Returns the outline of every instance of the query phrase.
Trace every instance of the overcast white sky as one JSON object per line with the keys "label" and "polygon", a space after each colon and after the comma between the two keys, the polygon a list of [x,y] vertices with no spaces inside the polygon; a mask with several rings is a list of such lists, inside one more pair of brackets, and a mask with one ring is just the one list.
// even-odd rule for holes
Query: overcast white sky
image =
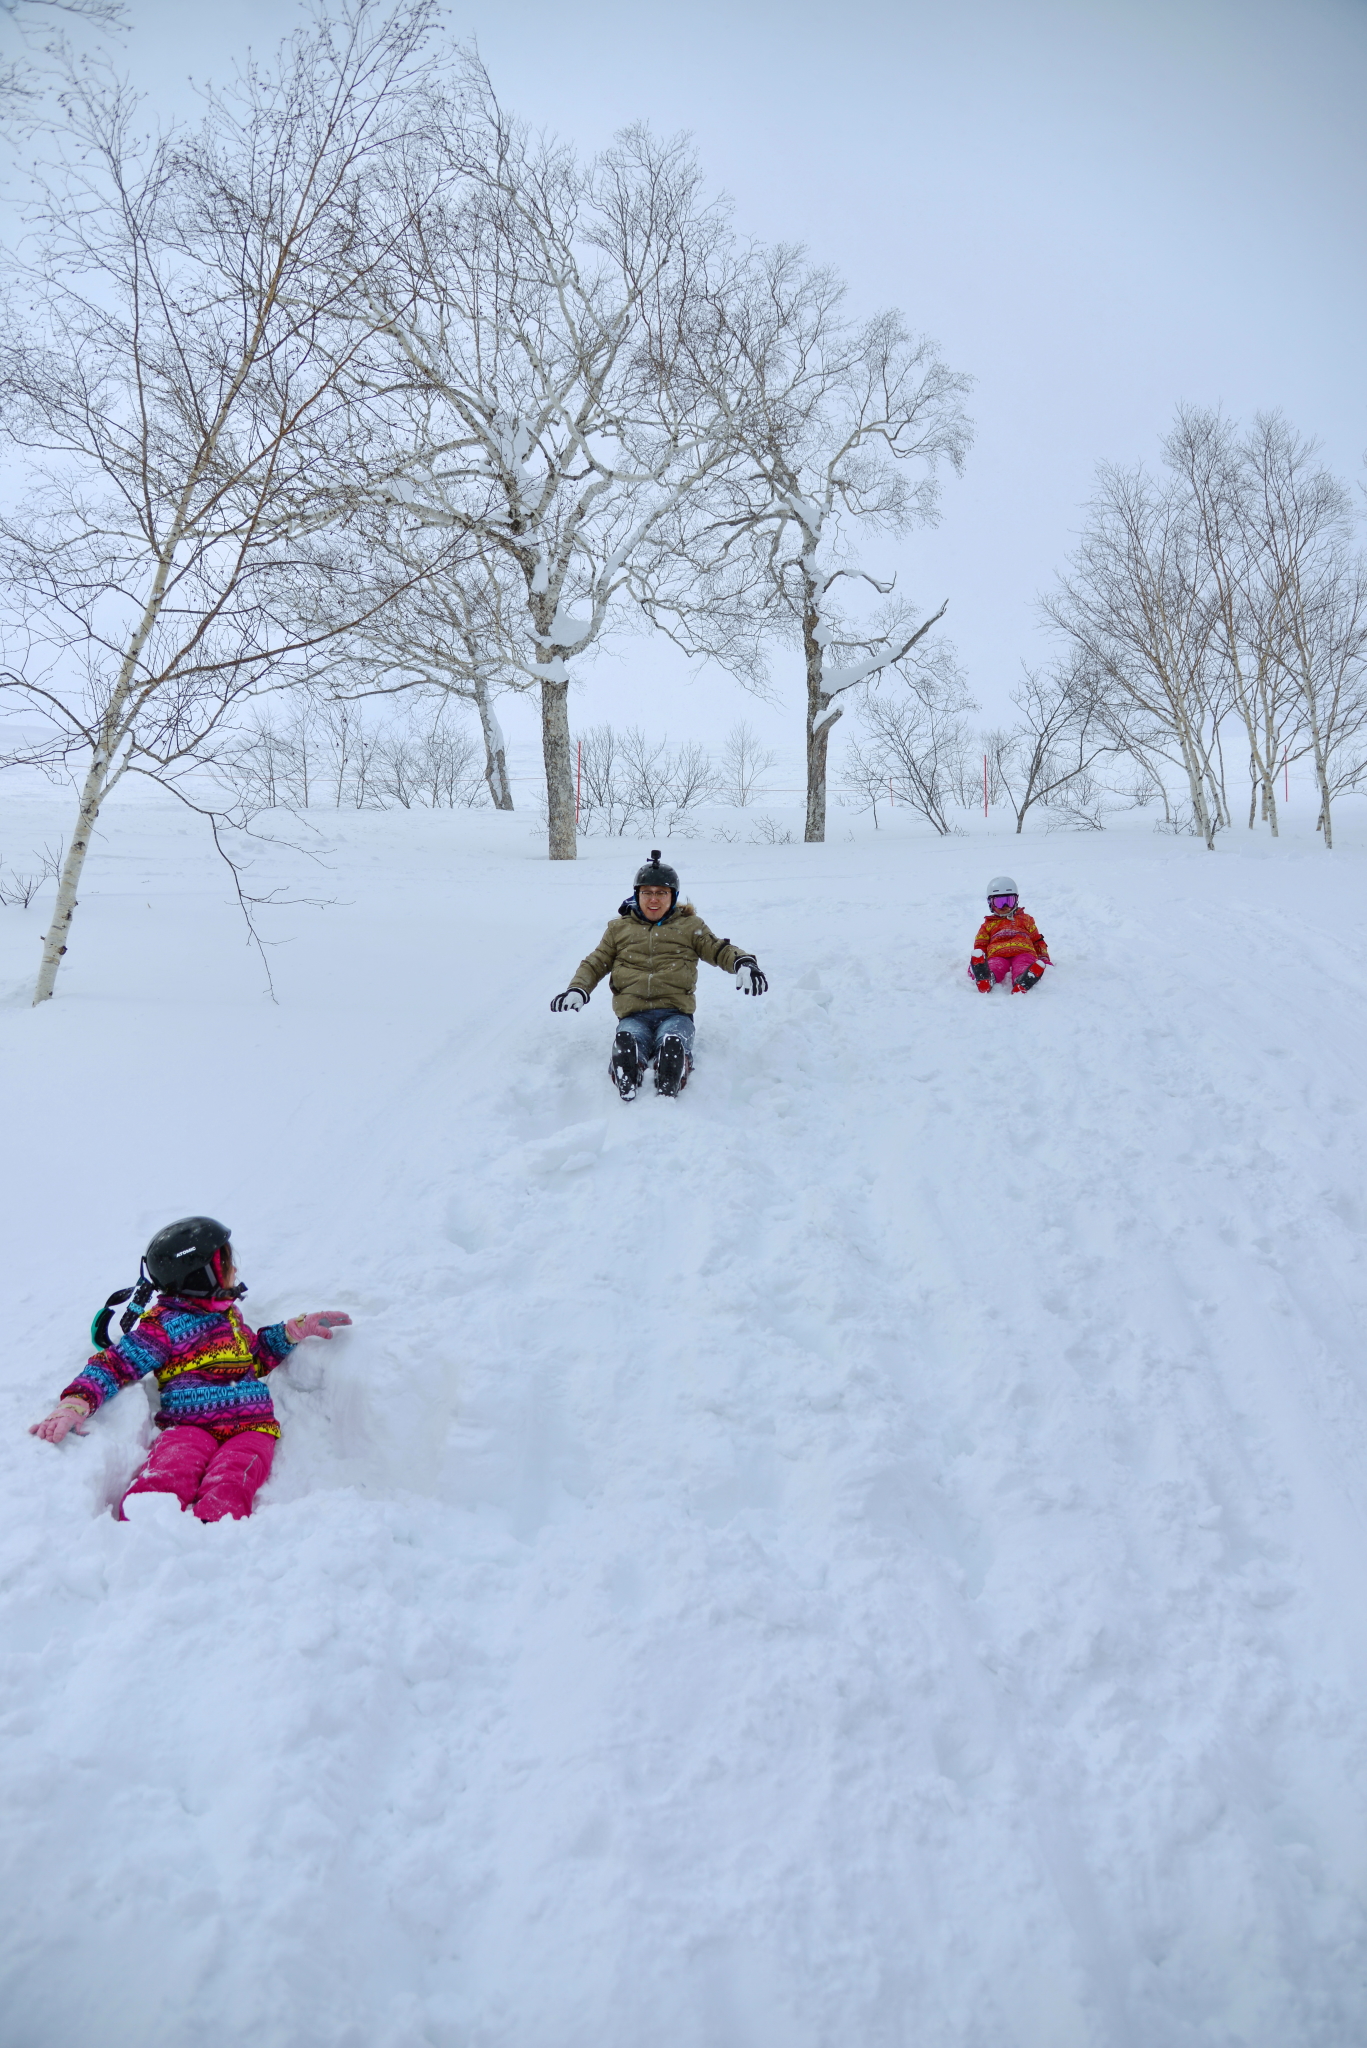
{"label": "overcast white sky", "polygon": [[[903,586],[928,603],[951,600],[947,621],[984,707],[995,708],[1035,638],[1032,603],[1068,550],[1097,460],[1150,457],[1177,401],[1220,402],[1237,414],[1279,406],[1357,480],[1367,448],[1367,0],[866,0],[699,0],[671,9],[623,0],[461,0],[447,16],[453,36],[475,35],[506,105],[592,149],[631,119],[693,133],[706,174],[733,197],[739,227],[764,238],[800,240],[847,275],[856,311],[896,304],[974,378],[978,437],[964,481],[946,486],[942,527],[905,547]],[[177,0],[132,0],[129,69],[169,102],[190,73],[220,73],[249,42],[261,53],[301,17],[295,6],[252,0],[207,9]],[[577,719],[637,709],[645,724],[681,734],[732,716],[732,691],[693,685],[688,705],[659,702],[669,669],[632,641],[623,660],[600,668]],[[783,690],[789,726],[799,704],[795,675]]]}

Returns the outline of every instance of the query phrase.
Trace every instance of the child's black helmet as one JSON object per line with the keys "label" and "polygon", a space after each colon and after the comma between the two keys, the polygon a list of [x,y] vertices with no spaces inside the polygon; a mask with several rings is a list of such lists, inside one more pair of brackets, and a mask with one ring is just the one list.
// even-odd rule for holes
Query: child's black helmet
{"label": "child's black helmet", "polygon": [[640,908],[639,893],[642,887],[666,887],[671,893],[670,914],[677,903],[680,885],[677,871],[670,865],[663,863],[659,849],[652,849],[649,861],[638,870],[635,878],[633,899],[639,913]]}
{"label": "child's black helmet", "polygon": [[229,1246],[231,1231],[212,1217],[192,1216],[165,1227],[155,1235],[148,1246],[144,1261],[147,1271],[158,1290],[191,1297],[208,1296],[219,1291],[220,1279],[214,1270],[215,1254]]}

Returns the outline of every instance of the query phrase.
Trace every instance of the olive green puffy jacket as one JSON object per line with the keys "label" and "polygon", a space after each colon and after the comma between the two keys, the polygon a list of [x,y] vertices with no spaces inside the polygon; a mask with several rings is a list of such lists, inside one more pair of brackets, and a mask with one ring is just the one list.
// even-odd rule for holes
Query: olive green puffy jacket
{"label": "olive green puffy jacket", "polygon": [[751,956],[712,933],[690,904],[680,902],[658,924],[647,924],[634,909],[611,920],[598,946],[582,961],[568,985],[588,993],[610,972],[614,1013],[620,1018],[644,1009],[668,1009],[693,1015],[699,959],[707,960],[727,972],[733,972],[739,960]]}

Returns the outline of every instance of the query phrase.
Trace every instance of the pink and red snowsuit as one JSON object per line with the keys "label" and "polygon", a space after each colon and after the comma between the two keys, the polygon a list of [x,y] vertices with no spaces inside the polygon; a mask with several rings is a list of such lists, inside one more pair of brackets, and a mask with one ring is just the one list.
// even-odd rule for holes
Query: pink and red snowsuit
{"label": "pink and red snowsuit", "polygon": [[246,1517],[271,1468],[279,1432],[265,1378],[294,1348],[281,1321],[253,1333],[232,1301],[161,1295],[124,1339],[93,1356],[62,1394],[81,1397],[93,1412],[116,1393],[152,1372],[162,1393],[155,1423],[162,1434],[124,1495],[147,1492],[172,1493],[202,1521]]}
{"label": "pink and red snowsuit", "polygon": [[984,965],[997,985],[1010,974],[1013,984],[1030,971],[1051,964],[1046,942],[1034,919],[1018,905],[1014,910],[1004,913],[990,913],[984,919],[976,936],[968,972],[975,980],[980,977]]}

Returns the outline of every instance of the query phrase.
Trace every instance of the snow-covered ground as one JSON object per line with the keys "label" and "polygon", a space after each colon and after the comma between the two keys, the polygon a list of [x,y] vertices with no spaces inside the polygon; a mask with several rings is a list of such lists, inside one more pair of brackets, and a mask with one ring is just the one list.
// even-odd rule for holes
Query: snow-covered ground
{"label": "snow-covered ground", "polygon": [[[332,870],[295,879],[332,906],[273,912],[275,1007],[192,819],[123,807],[94,851],[56,1001],[27,1008],[43,909],[0,911],[0,1052],[8,1165],[0,1239],[8,1336],[0,1398],[0,2032],[5,2048],[957,2048],[1343,2048],[1367,2037],[1367,1273],[1363,1262],[1366,823],[1345,805],[1340,851],[1236,831],[1213,854],[1137,821],[1103,835],[934,838],[837,819],[830,846],[677,845],[688,891],[715,929],[756,950],[773,986],[757,1004],[702,969],[698,1072],[682,1101],[619,1105],[606,1077],[607,991],[577,1018],[547,1008],[621,896],[641,847],[591,841],[576,865],[548,866],[525,815],[326,817]],[[85,1325],[157,1225],[204,1208],[232,1223],[256,1320],[336,1304],[355,1330],[304,1350],[275,1380],[286,1438],[250,1523],[117,1526],[107,1510],[148,1436],[147,1403],[131,1392],[58,1451],[24,1433],[85,1355]],[[977,996],[962,971],[988,873],[1014,870],[1059,962],[1030,1000]],[[37,797],[9,803],[5,854],[56,836],[65,818]]]}

